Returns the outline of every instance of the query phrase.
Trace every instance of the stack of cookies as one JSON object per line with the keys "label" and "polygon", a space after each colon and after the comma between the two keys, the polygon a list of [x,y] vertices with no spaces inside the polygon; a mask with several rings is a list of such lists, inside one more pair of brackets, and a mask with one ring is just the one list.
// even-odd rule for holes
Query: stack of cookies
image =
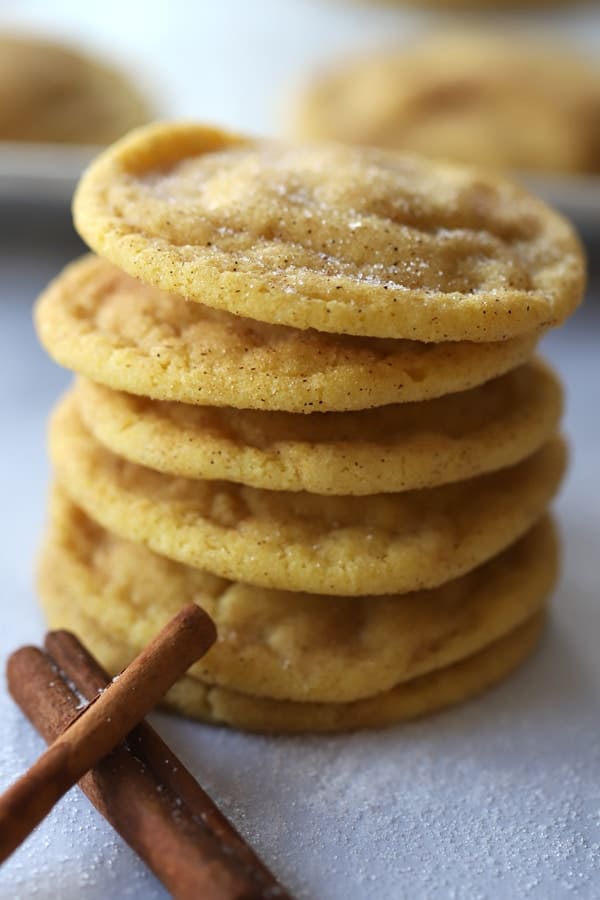
{"label": "stack of cookies", "polygon": [[75,198],[75,225],[96,254],[73,263],[47,289],[36,308],[39,336],[52,357],[80,376],[53,416],[49,436],[56,482],[39,574],[39,591],[51,625],[77,630],[112,671],[120,670],[178,607],[195,600],[214,616],[219,642],[168,695],[171,705],[192,716],[263,731],[341,730],[387,724],[432,711],[473,695],[505,676],[527,656],[537,641],[557,567],[557,541],[546,510],[563,476],[566,449],[558,435],[561,389],[549,367],[531,357],[541,333],[564,320],[581,299],[585,271],[579,242],[568,224],[536,199],[497,176],[381,151],[332,144],[288,145],[256,141],[194,125],[154,125],[134,133],[104,153],[84,176]]}

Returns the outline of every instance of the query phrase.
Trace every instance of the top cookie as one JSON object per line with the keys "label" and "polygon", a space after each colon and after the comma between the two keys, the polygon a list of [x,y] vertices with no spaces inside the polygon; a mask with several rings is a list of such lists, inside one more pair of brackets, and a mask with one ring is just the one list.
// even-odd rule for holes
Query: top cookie
{"label": "top cookie", "polygon": [[519,38],[469,32],[426,36],[409,44],[337,65],[314,81],[301,102],[296,130],[303,137],[338,140],[415,152],[469,163],[530,171],[600,172],[600,68],[558,49]]}
{"label": "top cookie", "polygon": [[121,73],[70,47],[33,37],[0,34],[0,139],[16,141],[107,144],[151,118],[150,108],[135,86]]}
{"label": "top cookie", "polygon": [[74,211],[78,231],[93,249],[139,279],[203,304],[262,321],[330,332],[439,342],[448,340],[497,341],[558,325],[580,302],[584,283],[583,253],[569,223],[523,190],[495,175],[366,148],[337,145],[292,145],[255,141],[196,125],[161,124],[139,130],[103,153],[84,175],[75,196]]}

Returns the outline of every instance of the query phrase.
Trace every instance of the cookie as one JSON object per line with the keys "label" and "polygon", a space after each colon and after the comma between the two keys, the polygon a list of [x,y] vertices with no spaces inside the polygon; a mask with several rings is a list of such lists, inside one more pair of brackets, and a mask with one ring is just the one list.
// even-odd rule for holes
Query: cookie
{"label": "cookie", "polygon": [[565,447],[558,437],[519,465],[476,479],[426,490],[361,497],[345,497],[261,490],[229,483],[174,478],[122,460],[96,442],[80,421],[73,396],[66,398],[55,412],[50,429],[50,452],[60,485],[93,519],[120,536],[144,544],[163,555],[222,576],[261,586],[314,593],[349,595],[399,593],[436,586],[457,577],[489,559],[525,533],[542,514],[559,485],[565,466]]}
{"label": "cookie", "polygon": [[[294,702],[261,698],[211,685],[186,675],[166,694],[165,705],[190,717],[256,732],[271,733],[336,732],[388,726],[427,715],[469,699],[481,693],[506,677],[532,653],[538,643],[544,620],[544,615],[538,613],[527,622],[478,653],[453,665],[403,683],[392,689],[364,699],[348,703],[326,703]],[[113,674],[120,672],[134,657],[134,649],[103,630],[80,610],[58,596],[51,599],[41,598],[51,628],[58,627],[73,630],[92,650],[106,668]]]}
{"label": "cookie", "polygon": [[571,225],[521,188],[495,174],[375,149],[333,144],[294,145],[252,140],[191,124],[159,124],[135,132],[99,156],[83,176],[74,199],[75,225],[91,248],[140,280],[215,308],[266,322],[327,332],[435,342],[469,340],[487,342],[538,332],[561,323],[583,298],[584,274],[583,252]]}
{"label": "cookie", "polygon": [[31,36],[2,34],[0,38],[0,140],[40,142],[107,144],[117,139],[127,131],[148,121],[152,116],[148,103],[125,75],[73,48]]}
{"label": "cookie", "polygon": [[94,523],[59,490],[53,496],[50,526],[39,568],[38,589],[48,605],[59,600],[83,611],[103,629],[139,652],[184,604],[198,602],[214,620],[219,633],[218,643],[189,673],[203,681],[258,696],[307,702],[347,702],[373,695],[467,657],[518,627],[541,609],[557,575],[557,542],[551,523],[546,519],[500,556],[458,580],[431,591],[396,596],[351,598],[285,593],[228,581],[163,558],[142,546],[117,538]]}
{"label": "cookie", "polygon": [[79,379],[75,394],[82,421],[95,438],[118,455],[158,471],[190,478],[229,480],[260,488],[323,494],[359,495],[422,488],[461,480],[512,465],[539,449],[556,432],[561,412],[561,387],[549,368],[536,361],[475,389],[422,403],[400,404],[365,411],[299,416],[291,413],[242,410],[161,402],[116,391]]}
{"label": "cookie", "polygon": [[[504,10],[541,9],[553,8],[559,6],[569,6],[573,4],[573,0],[379,0],[379,5],[412,7],[418,9],[431,9],[463,11],[468,10],[474,12],[483,10],[487,12]],[[588,4],[594,0],[576,0],[576,6]],[[366,0],[371,6],[377,0]]]}
{"label": "cookie", "polygon": [[524,171],[600,172],[600,66],[584,60],[580,52],[570,54],[561,47],[545,46],[518,36],[449,32],[423,36],[406,45],[343,62],[316,78],[300,101],[295,132],[303,138],[331,139],[419,153],[469,163]]}
{"label": "cookie", "polygon": [[57,362],[111,388],[162,400],[243,408],[303,412],[363,409],[397,402],[414,401],[468,389],[526,362],[534,349],[535,337],[516,338],[505,342],[481,344],[465,342],[436,344],[334,335],[265,324],[224,313],[145,286],[104,261],[90,256],[69,265],[42,295],[36,309],[36,323],[41,342]]}

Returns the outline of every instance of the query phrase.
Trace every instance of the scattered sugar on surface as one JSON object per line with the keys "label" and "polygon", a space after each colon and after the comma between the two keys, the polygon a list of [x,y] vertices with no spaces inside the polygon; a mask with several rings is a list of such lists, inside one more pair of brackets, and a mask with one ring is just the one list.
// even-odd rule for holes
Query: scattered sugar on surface
{"label": "scattered sugar on surface", "polygon": [[[348,736],[297,739],[252,737],[169,722],[170,737],[193,770],[246,837],[299,898],[380,900],[384,898],[544,898],[594,898],[597,890],[596,875],[600,861],[600,745],[589,743],[594,714],[578,700],[585,692],[586,674],[576,666],[564,633],[554,627],[540,656],[520,676],[481,700],[433,719],[389,731]],[[188,742],[192,729],[195,737],[193,757]],[[585,755],[573,750],[585,745]]]}
{"label": "scattered sugar on surface", "polygon": [[[0,900],[19,900],[24,897],[39,900],[67,900],[142,897],[146,900],[161,900],[168,895],[132,852],[79,791],[75,789],[67,794],[49,816],[5,864],[0,871]],[[3,724],[3,740],[0,758],[0,790],[4,789],[35,760],[44,749],[43,743],[3,690],[0,694],[0,714]]]}
{"label": "scattered sugar on surface", "polygon": [[[585,674],[574,662],[567,635],[555,626],[540,657],[516,679],[479,701],[434,719],[387,731],[337,737],[275,738],[241,735],[160,716],[156,721],[162,733],[247,838],[300,900],[317,896],[323,900],[439,897],[450,898],[593,898],[600,851],[600,744],[590,744],[598,713],[590,708],[585,715],[577,698],[585,695]],[[164,897],[162,889],[81,795],[72,791],[0,873],[0,898],[27,896],[45,898]],[[43,744],[4,699],[0,704],[7,730],[0,772],[2,786],[38,754]],[[573,750],[585,746],[585,755]]]}

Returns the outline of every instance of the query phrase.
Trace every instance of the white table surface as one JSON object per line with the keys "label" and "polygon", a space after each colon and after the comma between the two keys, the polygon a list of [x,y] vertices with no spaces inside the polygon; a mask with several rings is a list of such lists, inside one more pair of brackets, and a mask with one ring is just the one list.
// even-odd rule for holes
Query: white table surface
{"label": "white table surface", "polygon": [[[555,596],[553,620],[539,652],[517,675],[480,700],[425,721],[385,731],[339,737],[267,739],[155,716],[159,730],[295,895],[316,900],[399,900],[403,898],[540,898],[597,898],[600,894],[600,527],[598,463],[600,456],[600,271],[587,304],[564,329],[546,339],[547,354],[560,369],[569,390],[569,407],[565,426],[574,447],[571,473],[557,507],[566,543],[563,581]],[[399,21],[391,10],[370,14],[363,8],[296,0],[169,5],[181,21],[195,7],[194,29],[177,27],[165,4],[104,1],[98,4],[0,2],[0,19],[44,22],[127,54],[173,62],[168,76],[171,108],[178,114],[192,114],[259,131],[273,127],[271,102],[284,81],[291,81],[308,58],[324,58],[326,40],[313,21],[326,25],[329,43],[343,46],[386,33]],[[0,495],[4,519],[0,543],[1,611],[0,666],[12,648],[42,639],[43,626],[32,588],[32,562],[43,524],[48,473],[44,434],[46,412],[69,379],[38,348],[31,323],[31,304],[37,292],[79,248],[71,234],[36,212],[0,210],[0,410]],[[153,900],[167,894],[77,791],[73,791],[0,871],[0,900],[31,897],[58,900]],[[40,752],[43,744],[0,686],[0,789],[9,784]],[[199,74],[197,94],[189,89],[193,61]],[[574,28],[592,35],[589,13]],[[132,30],[143,13],[144,29]],[[250,61],[245,46],[256,48]]]}

